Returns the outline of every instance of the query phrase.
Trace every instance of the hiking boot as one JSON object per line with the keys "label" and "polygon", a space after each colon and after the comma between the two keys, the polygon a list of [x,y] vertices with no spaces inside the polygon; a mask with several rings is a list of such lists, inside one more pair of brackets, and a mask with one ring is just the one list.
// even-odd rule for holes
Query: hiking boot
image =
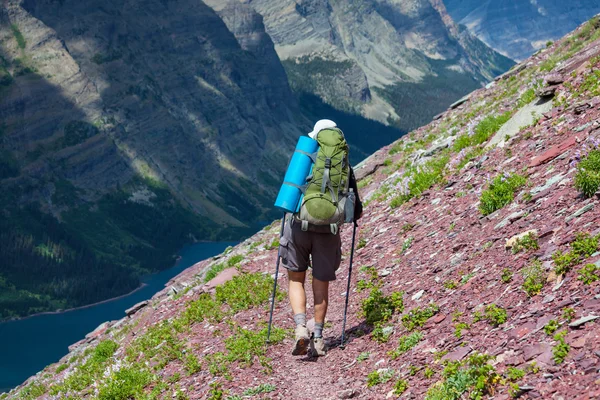
{"label": "hiking boot", "polygon": [[327,349],[324,341],[322,337],[311,337],[310,346],[312,355],[316,357],[326,355],[327,351]]}
{"label": "hiking boot", "polygon": [[295,355],[306,355],[308,351],[308,348],[310,340],[309,332],[306,326],[302,325],[297,325],[295,332],[295,345],[291,355],[297,356]]}

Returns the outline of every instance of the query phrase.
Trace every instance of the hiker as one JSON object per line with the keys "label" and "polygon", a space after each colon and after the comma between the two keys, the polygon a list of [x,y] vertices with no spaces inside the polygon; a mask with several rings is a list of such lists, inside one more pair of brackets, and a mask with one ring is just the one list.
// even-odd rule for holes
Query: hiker
{"label": "hiker", "polygon": [[[328,303],[328,294],[329,282],[336,279],[335,273],[341,262],[341,240],[338,228],[344,221],[343,219],[337,223],[325,225],[316,225],[300,219],[303,214],[302,208],[298,213],[286,215],[283,234],[280,240],[280,255],[283,266],[288,270],[289,288],[289,297],[296,325],[293,355],[307,355],[309,345],[313,356],[324,356],[327,350],[323,338],[323,331]],[[319,132],[324,131],[322,135],[329,137],[340,137],[345,152],[343,161],[338,161],[337,166],[345,166],[346,176],[337,181],[347,186],[335,188],[336,178],[336,157],[328,158],[331,169],[331,184],[322,183],[323,177],[329,177],[330,173],[327,167],[327,173],[319,172],[319,151],[312,176],[317,187],[317,196],[325,192],[334,194],[334,189],[342,190],[340,192],[354,193],[354,208],[350,219],[355,221],[362,216],[362,204],[358,195],[358,190],[354,173],[348,162],[347,155],[347,145],[341,131],[332,120],[320,120],[315,125],[313,131],[307,135],[316,140]],[[314,330],[311,336],[306,326],[306,295],[304,286],[307,270],[312,260],[312,286],[314,298]],[[309,198],[310,185],[304,198]],[[351,212],[351,205],[345,212]],[[319,190],[322,186],[324,190]]]}

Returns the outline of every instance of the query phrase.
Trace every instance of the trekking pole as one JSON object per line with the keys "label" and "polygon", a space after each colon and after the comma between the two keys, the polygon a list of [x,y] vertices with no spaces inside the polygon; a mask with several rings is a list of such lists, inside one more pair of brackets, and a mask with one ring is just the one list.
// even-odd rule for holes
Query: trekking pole
{"label": "trekking pole", "polygon": [[352,248],[350,257],[348,278],[346,295],[343,319],[343,326],[341,340],[340,348],[345,350],[344,338],[345,340],[345,331],[347,315],[347,311],[349,299],[349,294],[350,290],[352,269],[354,251],[356,231],[358,224],[354,221],[353,233],[352,238]]}
{"label": "trekking pole", "polygon": [[[267,338],[267,345],[270,341],[270,337],[272,321],[273,316],[277,285],[278,278],[278,274],[280,262],[280,252],[281,246],[279,246],[278,250],[275,275],[271,300],[270,314],[268,327]],[[283,235],[285,223],[285,211],[283,214],[281,227],[280,234],[280,240]]]}

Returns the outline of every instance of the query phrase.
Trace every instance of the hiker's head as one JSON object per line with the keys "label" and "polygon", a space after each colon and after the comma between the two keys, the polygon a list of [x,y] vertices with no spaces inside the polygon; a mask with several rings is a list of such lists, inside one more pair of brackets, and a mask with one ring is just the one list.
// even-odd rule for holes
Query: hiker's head
{"label": "hiker's head", "polygon": [[317,121],[312,132],[309,132],[308,135],[310,138],[314,139],[320,130],[337,127],[336,123],[333,121],[327,119],[324,119]]}

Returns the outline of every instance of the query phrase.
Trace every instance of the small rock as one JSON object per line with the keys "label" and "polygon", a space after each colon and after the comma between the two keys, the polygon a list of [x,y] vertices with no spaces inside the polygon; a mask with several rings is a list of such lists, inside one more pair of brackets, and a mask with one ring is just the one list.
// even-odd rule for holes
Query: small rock
{"label": "small rock", "polygon": [[535,93],[539,97],[545,97],[554,96],[557,90],[560,86],[558,85],[550,85],[552,86],[542,87],[537,89]]}
{"label": "small rock", "polygon": [[572,215],[570,216],[565,219],[565,222],[569,222],[573,219],[579,217],[589,211],[595,208],[593,203],[590,203],[578,210]]}
{"label": "small rock", "polygon": [[495,230],[501,229],[509,224],[514,222],[518,220],[523,217],[524,213],[524,211],[518,211],[513,213],[508,216],[494,227]]}
{"label": "small rock", "polygon": [[443,360],[456,361],[460,361],[461,360],[469,354],[472,350],[471,348],[467,346],[462,346],[464,347],[460,347],[456,350],[445,355],[442,359]]}
{"label": "small rock", "polygon": [[586,129],[591,126],[592,126],[592,123],[590,122],[575,128],[574,129],[575,132],[580,132]]}
{"label": "small rock", "polygon": [[433,318],[432,321],[437,324],[445,320],[446,316],[447,315],[441,314],[439,314]]}
{"label": "small rock", "polygon": [[554,295],[549,294],[547,295],[546,295],[542,301],[542,304],[546,304],[551,302],[554,301],[555,297]]}
{"label": "small rock", "polygon": [[384,277],[390,275],[392,272],[391,271],[387,269],[384,269],[380,271],[378,275],[381,277]]}
{"label": "small rock", "polygon": [[596,316],[590,315],[591,316],[583,317],[570,323],[569,326],[569,327],[573,328],[577,328],[585,324],[586,323],[597,319],[600,318],[600,316]]}
{"label": "small rock", "polygon": [[411,297],[412,300],[414,301],[418,300],[424,295],[425,291],[426,290],[420,290]]}
{"label": "small rock", "polygon": [[129,308],[125,311],[126,315],[129,316],[130,316],[136,313],[140,310],[145,307],[149,304],[149,301],[147,300],[140,302]]}
{"label": "small rock", "polygon": [[339,391],[337,395],[338,399],[349,399],[355,397],[358,393],[356,389],[347,389],[345,390]]}
{"label": "small rock", "polygon": [[546,84],[551,85],[557,85],[562,83],[566,80],[564,78],[561,74],[555,73],[551,73],[544,78]]}

